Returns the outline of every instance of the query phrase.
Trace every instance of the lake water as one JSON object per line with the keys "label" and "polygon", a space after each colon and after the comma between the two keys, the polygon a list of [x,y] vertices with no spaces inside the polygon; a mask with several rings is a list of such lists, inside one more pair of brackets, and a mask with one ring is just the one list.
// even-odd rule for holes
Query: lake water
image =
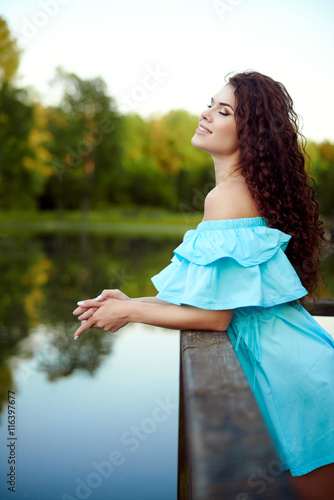
{"label": "lake water", "polygon": [[[151,277],[167,265],[181,238],[140,238],[59,234],[38,236],[1,235],[0,244],[1,301],[0,306],[1,349],[0,360],[0,439],[1,499],[20,499],[165,500],[175,500],[177,492],[178,401],[179,395],[179,332],[140,325],[128,325],[115,334],[94,330],[75,342],[72,337],[79,321],[72,315],[77,300],[95,296],[105,288],[119,288],[131,296],[155,295],[156,291],[150,281]],[[327,295],[333,296],[334,271],[333,257],[325,261],[326,278],[329,283]],[[11,471],[8,459],[15,456],[15,494],[8,490]],[[333,319],[320,318],[320,322],[333,334]],[[12,399],[8,407],[8,390]]]}
{"label": "lake water", "polygon": [[[75,342],[72,336],[79,322],[72,314],[77,300],[95,296],[104,288],[120,288],[132,296],[152,295],[156,292],[149,278],[166,265],[179,239],[149,239],[53,235],[29,237],[10,236],[2,237],[0,258],[1,288],[0,323],[1,327],[1,425],[0,429],[1,443],[0,456],[1,472],[0,499],[14,498],[4,477],[11,472],[8,460],[11,451],[16,454],[16,499],[118,499],[135,500],[175,499],[177,484],[178,401],[179,395],[179,332],[140,325],[128,325],[116,334],[94,330]],[[9,390],[15,393],[15,435],[9,436],[7,398]]]}

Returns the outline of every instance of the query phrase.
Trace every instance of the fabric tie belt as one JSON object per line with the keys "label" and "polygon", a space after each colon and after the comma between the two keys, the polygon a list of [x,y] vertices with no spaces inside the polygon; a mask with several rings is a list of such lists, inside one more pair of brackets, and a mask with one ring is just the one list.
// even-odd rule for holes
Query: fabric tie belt
{"label": "fabric tie belt", "polygon": [[244,315],[240,316],[234,320],[234,324],[238,327],[238,333],[235,347],[235,351],[238,351],[241,342],[242,340],[242,346],[249,351],[253,367],[254,374],[253,381],[253,391],[255,391],[255,385],[256,373],[258,365],[261,361],[261,350],[258,317],[260,313],[251,313]]}

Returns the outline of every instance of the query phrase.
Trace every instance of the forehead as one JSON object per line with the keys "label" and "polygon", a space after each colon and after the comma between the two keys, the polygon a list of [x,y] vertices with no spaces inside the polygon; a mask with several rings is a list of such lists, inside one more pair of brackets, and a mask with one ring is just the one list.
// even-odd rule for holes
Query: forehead
{"label": "forehead", "polygon": [[214,101],[217,102],[224,102],[231,105],[234,109],[235,107],[236,102],[234,94],[234,89],[231,85],[227,84],[213,96]]}

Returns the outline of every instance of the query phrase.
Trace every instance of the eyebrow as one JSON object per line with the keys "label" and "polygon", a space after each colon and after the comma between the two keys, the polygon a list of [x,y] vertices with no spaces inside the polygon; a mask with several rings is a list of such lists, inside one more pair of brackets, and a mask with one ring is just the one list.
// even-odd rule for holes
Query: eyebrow
{"label": "eyebrow", "polygon": [[[230,107],[232,110],[233,112],[234,110],[233,108],[230,104],[221,102],[217,104],[219,104],[220,105]],[[211,98],[211,103],[214,103],[215,102],[213,98]]]}

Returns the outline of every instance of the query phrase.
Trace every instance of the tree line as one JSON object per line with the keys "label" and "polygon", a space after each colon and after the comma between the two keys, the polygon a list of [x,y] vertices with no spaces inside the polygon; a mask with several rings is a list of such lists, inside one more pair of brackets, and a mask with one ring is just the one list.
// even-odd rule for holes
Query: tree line
{"label": "tree line", "polygon": [[[212,162],[209,155],[194,148],[190,142],[198,123],[198,118],[184,110],[174,110],[162,116],[155,116],[145,119],[134,113],[120,114],[115,99],[108,94],[107,86],[102,78],[82,79],[77,75],[58,68],[51,85],[57,88],[60,96],[58,105],[46,106],[32,98],[30,91],[15,86],[15,77],[19,63],[20,53],[4,19],[0,18],[0,210],[81,210],[86,213],[90,210],[103,210],[111,206],[156,206],[171,210],[194,211],[202,209],[204,196],[214,185]],[[323,215],[334,216],[334,145],[328,142],[317,144],[309,140],[308,151],[312,161],[312,174],[316,181],[316,193]]]}

